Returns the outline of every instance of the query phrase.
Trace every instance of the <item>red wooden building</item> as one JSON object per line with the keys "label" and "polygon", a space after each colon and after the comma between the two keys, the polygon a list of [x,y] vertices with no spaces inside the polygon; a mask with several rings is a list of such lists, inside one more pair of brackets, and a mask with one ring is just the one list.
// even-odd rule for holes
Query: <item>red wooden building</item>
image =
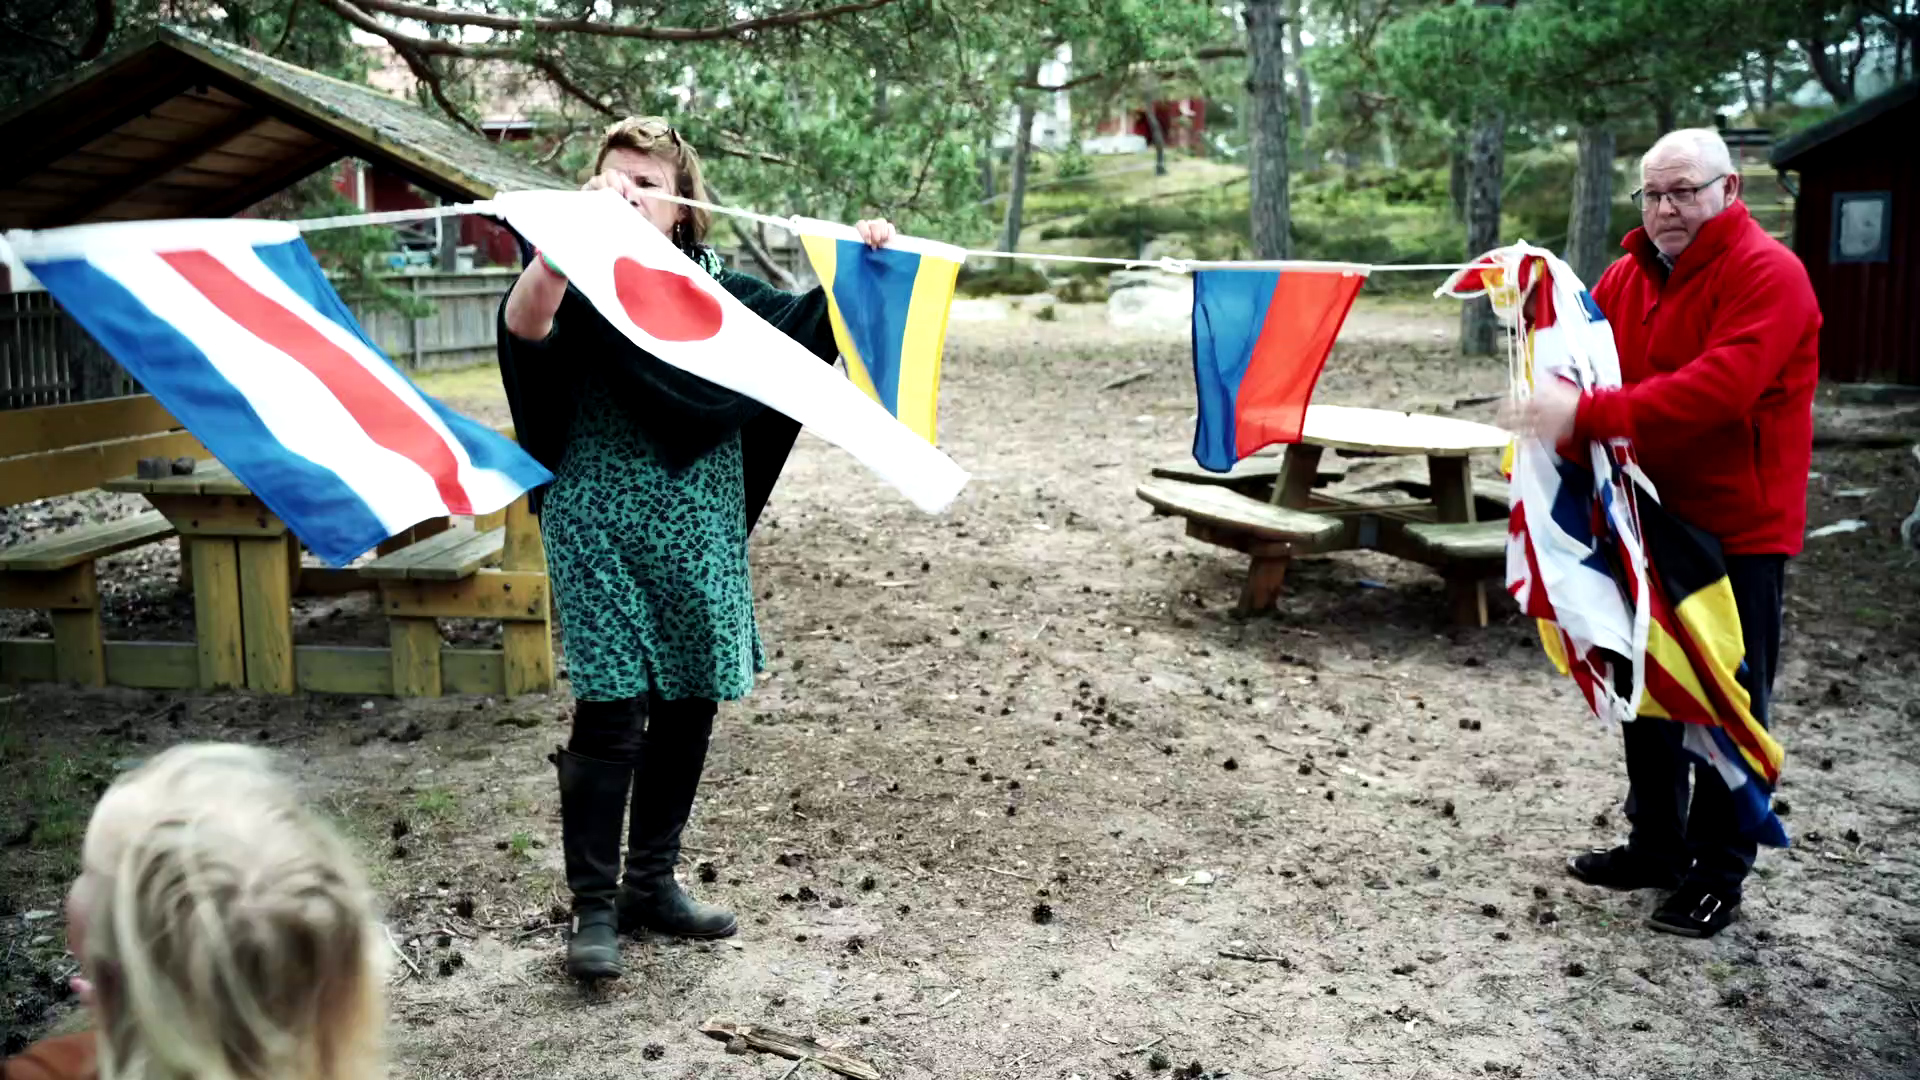
{"label": "red wooden building", "polygon": [[[1205,154],[1206,101],[1199,97],[1156,101],[1152,105],[1152,116],[1159,121],[1168,149],[1177,149],[1200,155]],[[1097,127],[1097,133],[1102,135],[1131,134],[1142,136],[1152,145],[1153,134],[1148,112],[1145,108],[1132,108],[1102,121]]]}
{"label": "red wooden building", "polygon": [[1920,79],[1897,87],[1776,145],[1769,162],[1783,174],[1798,173],[1793,246],[1807,268],[1822,308],[1821,365],[1823,377],[1842,382],[1881,381],[1920,385],[1920,139]]}

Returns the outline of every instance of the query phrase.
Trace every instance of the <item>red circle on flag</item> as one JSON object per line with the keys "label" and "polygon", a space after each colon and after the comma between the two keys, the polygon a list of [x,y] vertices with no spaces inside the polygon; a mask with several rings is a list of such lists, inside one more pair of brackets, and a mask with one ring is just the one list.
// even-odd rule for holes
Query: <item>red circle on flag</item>
{"label": "red circle on flag", "polygon": [[713,337],[721,329],[723,314],[720,302],[684,275],[648,267],[629,257],[616,258],[613,275],[616,295],[630,320],[647,334],[664,341],[695,341]]}

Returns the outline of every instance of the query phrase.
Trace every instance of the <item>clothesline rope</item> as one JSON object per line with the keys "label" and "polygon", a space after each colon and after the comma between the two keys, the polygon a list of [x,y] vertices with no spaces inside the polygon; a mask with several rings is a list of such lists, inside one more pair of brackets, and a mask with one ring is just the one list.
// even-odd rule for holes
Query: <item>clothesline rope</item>
{"label": "clothesline rope", "polygon": [[[1109,265],[1125,268],[1155,268],[1179,274],[1199,269],[1303,269],[1344,270],[1361,274],[1382,271],[1405,272],[1437,272],[1459,270],[1467,264],[1374,264],[1293,260],[1249,260],[1131,259],[1052,253],[1011,252],[981,249],[962,249],[965,256],[1046,262]],[[372,226],[472,214],[495,215],[494,203],[484,200],[443,206],[308,219],[292,223],[303,232],[337,228]],[[724,214],[796,233],[803,232],[800,216],[781,218],[748,210],[647,190],[643,196]]]}

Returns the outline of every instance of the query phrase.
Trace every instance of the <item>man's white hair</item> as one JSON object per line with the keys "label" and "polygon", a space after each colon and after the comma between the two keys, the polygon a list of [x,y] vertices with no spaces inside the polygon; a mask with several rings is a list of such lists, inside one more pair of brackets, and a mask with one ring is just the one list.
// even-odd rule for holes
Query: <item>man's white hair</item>
{"label": "man's white hair", "polygon": [[1703,171],[1703,176],[1735,173],[1729,149],[1716,129],[1709,128],[1676,129],[1661,137],[1642,157],[1640,167],[1643,181],[1648,162],[1661,157],[1681,157],[1699,166]]}

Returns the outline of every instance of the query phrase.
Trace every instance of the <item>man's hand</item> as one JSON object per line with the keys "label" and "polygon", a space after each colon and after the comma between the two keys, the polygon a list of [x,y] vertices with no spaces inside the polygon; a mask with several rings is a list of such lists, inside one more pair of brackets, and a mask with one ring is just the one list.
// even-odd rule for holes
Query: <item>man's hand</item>
{"label": "man's hand", "polygon": [[1501,425],[1512,431],[1535,436],[1551,447],[1558,447],[1572,436],[1581,395],[1570,383],[1558,378],[1543,379],[1535,386],[1532,397],[1528,401],[1507,404],[1502,410]]}

